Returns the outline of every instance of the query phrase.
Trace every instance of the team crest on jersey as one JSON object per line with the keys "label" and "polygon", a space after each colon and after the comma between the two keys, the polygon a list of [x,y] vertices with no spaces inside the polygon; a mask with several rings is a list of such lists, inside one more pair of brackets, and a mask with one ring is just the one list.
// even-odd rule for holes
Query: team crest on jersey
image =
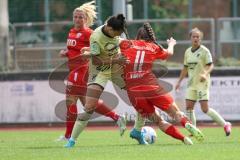
{"label": "team crest on jersey", "polygon": [[79,37],[83,34],[81,33],[77,33],[76,36],[76,38],[81,38]]}
{"label": "team crest on jersey", "polygon": [[107,51],[109,56],[111,56],[118,53],[118,50],[119,46],[113,43],[108,43],[104,46],[104,50],[106,50]]}

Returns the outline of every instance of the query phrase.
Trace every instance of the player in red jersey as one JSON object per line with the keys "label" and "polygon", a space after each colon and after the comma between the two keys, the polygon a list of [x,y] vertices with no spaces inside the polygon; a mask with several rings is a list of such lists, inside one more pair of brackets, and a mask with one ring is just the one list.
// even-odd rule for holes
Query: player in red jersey
{"label": "player in red jersey", "polygon": [[[168,45],[168,49],[165,49],[158,45],[157,45],[155,36],[153,31],[149,23],[145,23],[143,27],[139,29],[136,40],[123,40],[120,44],[121,51],[131,62],[125,66],[124,76],[126,83],[126,87],[130,101],[138,112],[143,116],[155,121],[162,130],[166,133],[171,135],[171,132],[173,132],[173,126],[169,124],[165,127],[162,128],[161,117],[157,115],[155,111],[156,107],[164,111],[178,122],[179,122],[194,136],[199,140],[203,140],[203,136],[200,130],[190,123],[186,116],[181,112],[170,94],[165,91],[164,86],[160,86],[156,77],[152,72],[152,65],[155,59],[159,59],[164,60],[173,54],[173,48],[176,42],[173,38],[167,39]],[[137,135],[137,130],[133,129],[129,136],[136,139],[141,143]],[[184,136],[178,136],[177,139],[184,141]]]}
{"label": "player in red jersey", "polygon": [[[89,27],[92,25],[94,20],[96,16],[94,1],[84,4],[73,11],[73,19],[74,27],[69,31],[67,41],[67,49],[59,51],[60,56],[68,58],[68,62],[69,74],[67,79],[66,98],[67,113],[66,124],[66,128],[65,135],[60,137],[59,140],[66,140],[70,138],[75,121],[77,117],[77,100],[79,99],[84,107],[85,101],[85,97],[87,88],[88,74],[88,59],[84,58],[84,56],[81,56],[81,49],[84,47],[89,47],[89,41],[92,31]],[[123,134],[126,128],[126,121],[125,116],[121,116],[115,113],[100,100],[99,100],[95,111],[100,114],[104,115],[111,118],[116,121],[120,129],[120,135],[124,135]]]}

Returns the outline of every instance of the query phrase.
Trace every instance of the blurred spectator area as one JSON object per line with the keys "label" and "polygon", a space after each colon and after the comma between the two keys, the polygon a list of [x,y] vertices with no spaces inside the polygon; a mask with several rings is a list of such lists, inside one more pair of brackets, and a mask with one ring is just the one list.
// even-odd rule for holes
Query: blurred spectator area
{"label": "blurred spectator area", "polygon": [[[128,31],[131,38],[134,38],[138,28],[145,22],[150,22],[156,34],[157,39],[159,43],[166,47],[166,39],[172,36],[179,42],[175,49],[175,55],[170,60],[171,63],[176,63],[178,67],[182,62],[185,49],[190,46],[189,36],[188,34],[192,27],[197,27],[204,31],[204,38],[203,42],[211,51],[216,62],[221,57],[229,57],[239,59],[240,27],[240,19],[235,17],[240,16],[238,8],[240,4],[233,0],[226,0],[222,1],[218,0],[177,0],[173,1],[163,0],[126,0],[126,4],[132,5],[132,10],[133,20],[128,21]],[[67,61],[58,56],[59,49],[64,49],[68,31],[72,26],[72,11],[77,7],[88,1],[86,0],[8,0],[10,27],[10,33],[9,37],[10,43],[12,66],[9,70],[22,71],[35,71],[50,70]],[[96,0],[98,14],[98,18],[93,29],[104,23],[108,16],[113,15],[113,10],[114,0]],[[230,18],[221,18],[223,17],[232,17]]]}

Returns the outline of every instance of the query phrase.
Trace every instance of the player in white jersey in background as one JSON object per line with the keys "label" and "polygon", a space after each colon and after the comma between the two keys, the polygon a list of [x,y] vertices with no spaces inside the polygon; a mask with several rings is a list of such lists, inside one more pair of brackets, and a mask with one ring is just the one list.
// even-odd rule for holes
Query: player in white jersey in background
{"label": "player in white jersey in background", "polygon": [[177,91],[180,87],[181,82],[188,74],[188,80],[186,98],[186,105],[187,115],[194,125],[196,125],[196,117],[194,111],[194,106],[197,100],[200,103],[202,111],[218,124],[222,126],[227,136],[229,136],[231,132],[231,123],[225,121],[213,108],[209,107],[208,103],[209,99],[210,78],[210,74],[214,67],[211,54],[209,50],[205,46],[201,44],[201,42],[203,35],[202,31],[197,28],[191,29],[190,35],[192,46],[188,48],[185,52],[184,59],[184,66],[182,70],[178,81],[175,88]]}

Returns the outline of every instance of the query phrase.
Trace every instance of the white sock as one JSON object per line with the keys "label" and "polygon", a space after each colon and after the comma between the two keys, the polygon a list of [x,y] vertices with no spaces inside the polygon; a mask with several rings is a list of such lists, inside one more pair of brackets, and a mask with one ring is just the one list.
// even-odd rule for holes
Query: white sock
{"label": "white sock", "polygon": [[88,122],[92,115],[92,113],[82,112],[84,113],[79,114],[76,121],[75,122],[71,136],[72,139],[75,140],[76,140],[81,133],[84,129],[88,123]]}
{"label": "white sock", "polygon": [[221,115],[214,110],[215,109],[209,108],[207,113],[206,114],[211,117],[214,121],[218,123],[219,125],[224,126],[226,122],[222,117],[223,116],[219,116]]}
{"label": "white sock", "polygon": [[145,124],[145,118],[140,115],[142,114],[137,113],[135,120],[134,128],[139,131],[141,131],[141,129]]}
{"label": "white sock", "polygon": [[187,116],[191,121],[194,126],[196,126],[196,120],[195,111],[193,110],[187,110],[186,113]]}
{"label": "white sock", "polygon": [[76,140],[81,133],[84,129],[88,123],[88,119],[87,121],[80,121],[79,120],[75,121],[75,122],[71,136],[71,137],[75,142]]}

